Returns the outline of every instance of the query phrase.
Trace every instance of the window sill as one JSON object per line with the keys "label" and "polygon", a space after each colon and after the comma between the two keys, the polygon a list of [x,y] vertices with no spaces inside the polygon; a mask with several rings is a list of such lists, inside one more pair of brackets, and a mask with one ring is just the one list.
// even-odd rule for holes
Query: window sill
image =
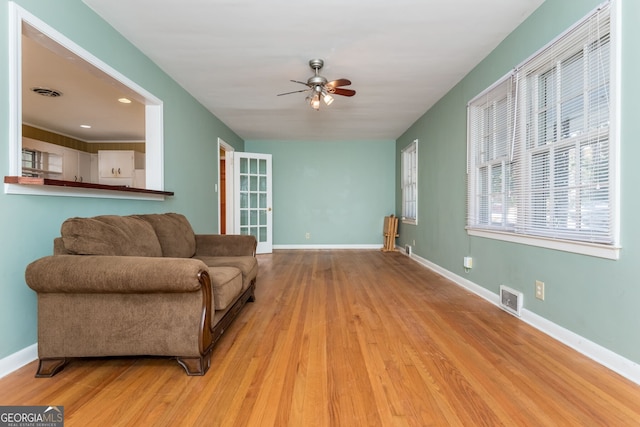
{"label": "window sill", "polygon": [[152,200],[164,200],[166,196],[174,196],[173,192],[109,185],[39,178],[12,176],[4,176],[5,194],[40,195],[78,197],[112,198],[123,199]]}
{"label": "window sill", "polygon": [[415,225],[417,225],[417,220],[415,219],[408,219],[402,218],[401,222],[404,224]]}
{"label": "window sill", "polygon": [[597,257],[614,260],[619,260],[621,247],[601,244],[554,239],[534,236],[528,236],[511,233],[489,230],[475,229],[467,228],[468,235],[528,245],[567,252]]}

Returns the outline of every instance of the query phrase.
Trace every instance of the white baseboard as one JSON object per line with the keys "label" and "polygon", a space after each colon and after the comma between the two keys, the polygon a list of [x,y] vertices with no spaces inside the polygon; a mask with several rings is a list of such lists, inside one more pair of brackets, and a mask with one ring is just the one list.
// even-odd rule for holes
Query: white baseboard
{"label": "white baseboard", "polygon": [[[551,337],[564,344],[635,383],[640,385],[640,365],[614,352],[544,318],[523,307],[520,319],[530,325]],[[499,296],[488,290],[419,256],[412,254],[411,258],[420,264],[426,267],[499,307]]]}
{"label": "white baseboard", "polygon": [[36,343],[4,358],[0,360],[0,378],[1,378],[30,363],[38,358],[37,343]]}
{"label": "white baseboard", "polygon": [[273,245],[273,249],[284,249],[307,250],[313,250],[317,249],[326,250],[346,250],[344,249],[353,250],[362,250],[373,249],[380,250],[384,246],[377,244],[343,244],[345,245],[337,244],[304,244],[302,245]]}

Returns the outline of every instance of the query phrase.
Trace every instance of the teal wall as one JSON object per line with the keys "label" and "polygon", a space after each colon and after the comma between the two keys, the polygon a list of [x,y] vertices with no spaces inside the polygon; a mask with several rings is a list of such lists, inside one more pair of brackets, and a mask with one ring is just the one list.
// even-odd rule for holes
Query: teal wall
{"label": "teal wall", "polygon": [[[640,317],[637,313],[640,302],[640,284],[636,269],[640,254],[640,222],[636,219],[640,201],[636,187],[640,180],[640,170],[635,164],[640,152],[637,136],[640,132],[637,103],[640,87],[637,78],[640,73],[640,27],[636,19],[640,14],[640,2],[629,0],[622,1],[622,55],[621,162],[621,219],[622,250],[620,259],[616,261],[470,236],[465,233],[466,167],[466,103],[475,96],[600,4],[600,0],[546,0],[541,7],[454,88],[398,139],[396,150],[396,169],[400,168],[400,151],[414,139],[419,138],[419,221],[417,226],[401,225],[399,245],[417,241],[414,250],[416,254],[497,294],[502,283],[524,292],[524,308],[640,364]],[[534,280],[546,282],[545,301],[537,300],[534,295]],[[463,271],[462,262],[463,256],[473,256],[475,266],[468,274]],[[396,206],[400,206],[400,194],[396,192]]]}
{"label": "teal wall", "polygon": [[[273,163],[273,245],[382,245],[382,233],[384,216],[394,213],[395,151],[395,141],[342,141],[338,142],[314,141],[246,141],[246,151],[271,154]],[[310,240],[305,238],[307,231],[311,236]]]}
{"label": "teal wall", "polygon": [[[244,150],[244,141],[205,109],[162,71],[79,0],[18,0],[18,4],[94,55],[132,80],[164,102],[164,125],[165,189],[176,193],[163,202],[86,198],[11,195],[0,193],[0,324],[0,359],[36,343],[36,295],[25,285],[24,274],[26,265],[37,258],[52,253],[52,239],[59,234],[60,226],[64,219],[73,216],[162,212],[170,211],[183,213],[189,218],[196,232],[217,232],[217,195],[214,191],[214,185],[217,181],[217,138],[220,137],[240,151]],[[9,125],[8,42],[8,1],[2,0],[0,6],[0,122],[0,157],[0,176],[9,175],[9,143],[7,131]]]}

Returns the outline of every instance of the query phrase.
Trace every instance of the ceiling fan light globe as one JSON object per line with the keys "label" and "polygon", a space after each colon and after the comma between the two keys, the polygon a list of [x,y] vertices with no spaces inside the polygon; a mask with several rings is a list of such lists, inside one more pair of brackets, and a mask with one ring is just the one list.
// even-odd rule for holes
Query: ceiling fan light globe
{"label": "ceiling fan light globe", "polygon": [[323,99],[326,105],[328,106],[332,104],[334,100],[334,98],[330,95],[328,93],[324,95]]}
{"label": "ceiling fan light globe", "polygon": [[311,105],[315,110],[319,110],[320,104],[320,98],[318,94],[315,94],[312,99],[311,101]]}

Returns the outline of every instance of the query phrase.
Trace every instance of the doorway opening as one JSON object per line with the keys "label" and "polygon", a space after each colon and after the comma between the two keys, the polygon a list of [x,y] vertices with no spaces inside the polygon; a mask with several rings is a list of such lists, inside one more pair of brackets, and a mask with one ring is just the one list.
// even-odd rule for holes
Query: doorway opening
{"label": "doorway opening", "polygon": [[234,175],[233,171],[234,163],[233,157],[234,151],[233,147],[220,138],[218,138],[218,233],[221,234],[232,234],[234,231],[234,207],[233,186]]}

